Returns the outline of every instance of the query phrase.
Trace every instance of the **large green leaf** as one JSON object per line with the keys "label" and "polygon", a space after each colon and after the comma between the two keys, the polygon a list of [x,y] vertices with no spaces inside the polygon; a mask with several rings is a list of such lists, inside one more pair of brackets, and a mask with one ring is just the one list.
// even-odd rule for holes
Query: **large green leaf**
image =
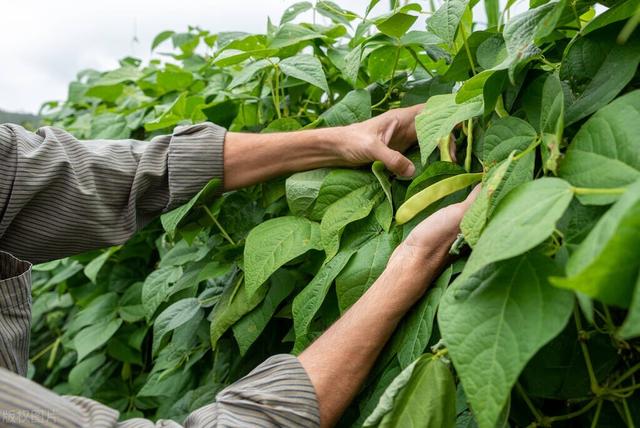
{"label": "large green leaf", "polygon": [[155,355],[160,348],[162,340],[165,335],[188,322],[199,314],[202,318],[202,311],[198,299],[194,298],[186,298],[178,301],[168,307],[158,315],[154,322],[153,329],[153,354]]}
{"label": "large green leaf", "polygon": [[365,427],[451,428],[455,427],[455,384],[450,369],[439,359],[430,354],[425,354],[398,375],[383,393],[377,406],[364,423]]}
{"label": "large green leaf", "polygon": [[325,178],[331,170],[324,168],[297,173],[292,175],[286,179],[286,195],[288,205],[293,214],[299,216],[307,214],[313,205],[320,192],[320,189]]}
{"label": "large green leaf", "polygon": [[[636,90],[616,100],[593,115],[580,129],[574,138],[566,153],[564,160],[560,164],[559,174],[575,186],[589,188],[613,188],[625,186],[640,178],[640,90]],[[581,196],[582,202],[597,203],[609,203],[616,199],[617,195],[595,195]]]}
{"label": "large green leaf", "polygon": [[528,10],[510,20],[505,26],[503,33],[507,52],[507,56],[503,62],[495,67],[498,69],[508,69],[510,79],[514,81],[516,72],[520,68],[534,57],[540,53],[540,49],[536,46],[535,41],[538,26],[549,12],[554,8],[555,3],[548,3],[536,8]]}
{"label": "large green leaf", "polygon": [[262,286],[255,292],[249,295],[243,281],[239,283],[227,286],[216,306],[210,326],[210,332],[211,348],[216,349],[218,342],[224,333],[234,324],[260,304],[267,292],[267,286]]}
{"label": "large green leaf", "polygon": [[286,75],[302,80],[320,88],[329,93],[329,89],[321,62],[314,56],[303,54],[284,59],[279,64],[281,71]]}
{"label": "large green leaf", "polygon": [[410,312],[401,325],[399,334],[402,338],[397,354],[401,367],[406,368],[424,352],[431,337],[435,322],[435,318],[440,301],[451,279],[453,272],[453,266],[449,266],[434,283],[432,287],[416,306]]}
{"label": "large green leaf", "polygon": [[340,273],[336,279],[336,291],[341,312],[345,312],[351,305],[355,303],[374,282],[384,270],[390,256],[397,244],[397,238],[392,234],[382,233],[369,241],[359,249]]}
{"label": "large green leaf", "polygon": [[401,12],[398,12],[377,22],[376,23],[376,27],[384,34],[397,38],[401,37],[409,30],[416,20],[417,16]]}
{"label": "large green leaf", "polygon": [[567,278],[553,278],[554,285],[578,291],[608,304],[628,307],[631,302],[640,267],[640,259],[637,254],[640,249],[640,179],[630,186],[623,196],[604,214],[582,243],[571,256],[566,267]]}
{"label": "large green leaf", "polygon": [[292,309],[294,325],[296,337],[296,345],[293,352],[300,352],[303,345],[302,341],[307,333],[310,325],[323,302],[329,289],[337,275],[341,272],[355,252],[355,249],[347,249],[340,252],[334,257],[322,266],[311,282],[294,298]]}
{"label": "large green leaf", "polygon": [[[489,265],[462,280],[456,280],[443,298],[438,315],[440,329],[477,421],[480,428],[494,428],[500,414],[508,399],[511,389],[524,367],[540,348],[562,330],[572,312],[573,298],[571,294],[552,287],[546,279],[557,271],[553,261],[534,252],[522,255],[517,258]],[[477,290],[463,298],[457,297],[456,291],[461,288],[471,288]]]}
{"label": "large green leaf", "polygon": [[310,217],[314,220],[321,220],[329,206],[345,196],[361,187],[367,186],[376,182],[375,177],[368,173],[351,170],[337,169],[329,172],[322,184],[315,204]]}
{"label": "large green leaf", "polygon": [[570,185],[561,179],[553,178],[543,178],[520,185],[504,197],[495,210],[493,216],[476,244],[463,272],[463,276],[467,276],[492,263],[514,257],[524,253],[546,240],[555,230],[556,224],[573,198],[573,193]]}
{"label": "large green leaf", "polygon": [[77,359],[79,363],[81,361],[93,351],[104,345],[116,332],[122,324],[123,320],[119,318],[113,319],[106,319],[100,322],[85,328],[76,334],[73,341],[73,345],[77,352]]}
{"label": "large green leaf", "polygon": [[420,147],[422,163],[426,164],[427,160],[432,153],[444,139],[448,139],[451,132],[457,124],[479,115],[483,114],[483,105],[482,100],[471,100],[465,103],[459,104],[456,103],[454,94],[448,94],[444,95],[435,95],[428,99],[423,110],[416,118],[416,129]]}
{"label": "large green leaf", "polygon": [[482,148],[482,160],[486,166],[491,166],[508,158],[512,151],[522,152],[535,142],[537,135],[535,129],[528,123],[521,119],[511,116],[494,120],[485,133]]}
{"label": "large green leaf", "polygon": [[249,348],[256,340],[262,332],[276,311],[281,302],[289,296],[293,290],[299,277],[285,271],[280,270],[274,273],[269,290],[260,304],[249,313],[240,319],[237,323],[233,325],[233,333],[239,348],[241,355],[245,355]]}
{"label": "large green leaf", "polygon": [[328,207],[323,217],[320,225],[320,229],[322,245],[326,253],[327,259],[331,258],[338,253],[340,245],[340,239],[342,232],[347,225],[353,222],[364,218],[369,215],[374,206],[378,204],[384,197],[384,193],[380,189],[379,183],[374,183],[357,189],[338,200]]}
{"label": "large green leaf", "polygon": [[358,89],[347,93],[344,98],[323,113],[321,117],[329,127],[341,126],[363,121],[371,117],[371,97],[369,91],[362,89]]}
{"label": "large green leaf", "polygon": [[246,290],[249,295],[253,295],[276,270],[288,262],[310,250],[321,250],[320,231],[320,226],[316,223],[303,218],[288,216],[267,220],[250,231],[247,237],[244,252],[244,267],[246,278]]}
{"label": "large green leaf", "polygon": [[445,0],[440,7],[439,7],[428,21],[428,29],[448,44],[453,44],[459,24],[469,0]]}
{"label": "large green leaf", "polygon": [[640,273],[637,280],[627,315],[624,322],[621,326],[617,333],[618,336],[623,339],[628,339],[635,338],[640,336]]}
{"label": "large green leaf", "polygon": [[149,321],[157,309],[169,296],[170,285],[178,281],[183,274],[183,269],[179,266],[169,266],[158,269],[147,276],[142,287],[142,302],[145,312],[146,317]]}
{"label": "large green leaf", "polygon": [[575,98],[566,110],[565,120],[567,125],[574,123],[596,111],[614,99],[635,75],[640,61],[640,35],[637,31],[625,44],[616,43],[620,28],[616,26],[611,26],[595,32],[586,37],[580,38],[573,44],[567,53],[560,70],[560,78],[569,82],[573,90]]}

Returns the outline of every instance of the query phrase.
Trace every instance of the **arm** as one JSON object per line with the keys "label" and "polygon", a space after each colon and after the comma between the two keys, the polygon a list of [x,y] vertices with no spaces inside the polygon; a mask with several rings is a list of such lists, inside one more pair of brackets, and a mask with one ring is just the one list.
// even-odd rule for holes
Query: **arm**
{"label": "arm", "polygon": [[150,142],[132,140],[112,141],[79,141],[62,130],[46,127],[33,134],[15,125],[0,126],[0,248],[33,263],[63,257],[83,251],[119,244],[127,240],[133,233],[159,214],[188,200],[212,178],[222,178],[222,153],[225,130],[212,124],[203,124],[177,128],[173,135],[157,137]]}
{"label": "arm", "polygon": [[394,110],[364,122],[344,127],[275,134],[250,134],[228,133],[222,128],[208,123],[177,128],[173,134],[154,138],[151,142],[131,140],[113,141],[80,141],[62,130],[46,127],[33,134],[16,125],[0,125],[0,204],[0,248],[34,263],[60,258],[87,250],[121,244],[157,215],[187,201],[212,178],[224,178],[226,190],[248,186],[286,173],[331,165],[358,166],[380,158],[396,174],[413,175],[413,164],[400,153],[416,141],[413,121],[421,106]]}
{"label": "arm", "polygon": [[415,117],[422,109],[422,104],[412,107],[392,110],[367,121],[342,127],[318,129],[285,133],[262,134],[228,133],[225,143],[224,168],[226,190],[244,187],[282,175],[300,171],[330,166],[360,166],[380,159],[390,171],[402,176],[412,176],[414,172],[414,165],[400,153],[416,142]]}
{"label": "arm", "polygon": [[437,276],[448,258],[448,251],[459,231],[459,224],[464,213],[475,197],[476,191],[464,202],[449,206],[435,213],[414,229],[406,241],[394,251],[384,272],[359,300],[329,329],[300,355],[299,359],[314,385],[319,403],[321,427],[333,426],[358,391],[383,347],[404,315],[424,293],[429,285]]}

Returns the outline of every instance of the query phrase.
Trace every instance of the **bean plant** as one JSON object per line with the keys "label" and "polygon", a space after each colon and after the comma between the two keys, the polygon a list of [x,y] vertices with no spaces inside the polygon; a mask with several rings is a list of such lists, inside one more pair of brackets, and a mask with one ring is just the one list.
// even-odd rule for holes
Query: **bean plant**
{"label": "bean plant", "polygon": [[[392,251],[415,225],[439,208],[463,200],[475,183],[483,183],[478,197],[461,222],[461,234],[450,250],[456,255],[398,327],[359,394],[340,421],[340,426],[459,427],[640,426],[640,37],[640,1],[609,0],[597,6],[593,0],[531,0],[528,10],[516,17],[496,1],[393,2],[388,12],[374,0],[364,12],[346,10],[331,1],[297,2],[276,22],[269,20],[264,34],[210,31],[196,27],[158,34],[150,48],[159,54],[147,64],[128,56],[112,71],[83,70],[70,85],[67,100],[45,104],[49,122],[86,139],[146,139],[171,132],[176,125],[212,121],[233,131],[272,132],[347,125],[398,107],[426,103],[416,122],[419,144],[408,153],[417,168],[412,181],[393,176],[380,164],[358,169],[317,169],[218,196],[214,180],[188,203],[153,222],[124,245],[43,264],[34,269],[31,377],[60,393],[90,396],[121,411],[123,417],[182,418],[272,354],[301,352],[364,293],[383,270]],[[300,23],[299,14],[313,10],[314,23]],[[483,22],[475,22],[473,12],[483,9]]]}

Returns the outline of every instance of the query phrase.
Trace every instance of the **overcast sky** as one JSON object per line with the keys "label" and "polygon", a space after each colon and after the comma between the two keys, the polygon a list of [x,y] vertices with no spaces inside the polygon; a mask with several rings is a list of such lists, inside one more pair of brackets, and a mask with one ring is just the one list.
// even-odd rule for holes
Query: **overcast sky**
{"label": "overcast sky", "polygon": [[[116,67],[119,58],[129,55],[148,60],[150,43],[158,33],[168,29],[182,31],[189,25],[196,25],[213,32],[234,30],[252,32],[265,32],[267,15],[277,22],[283,11],[296,0],[109,0],[105,1],[85,0],[11,0],[3,3],[0,26],[0,109],[36,113],[43,102],[51,100],[61,100],[66,98],[68,84],[80,70],[88,68],[107,70]],[[362,13],[370,0],[334,0],[343,7]],[[388,1],[381,1],[377,8],[388,8]]]}

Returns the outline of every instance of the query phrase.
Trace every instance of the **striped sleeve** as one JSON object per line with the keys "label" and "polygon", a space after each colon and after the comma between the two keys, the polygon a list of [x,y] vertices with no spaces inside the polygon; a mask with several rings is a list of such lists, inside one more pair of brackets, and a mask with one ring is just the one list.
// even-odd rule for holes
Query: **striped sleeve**
{"label": "striped sleeve", "polygon": [[223,156],[225,129],[210,123],[176,128],[172,135],[160,136],[149,142],[130,140],[107,141],[103,140],[79,141],[66,132],[56,128],[44,127],[33,133],[15,125],[0,125],[0,249],[32,262],[39,262],[60,258],[88,250],[120,244],[159,214],[187,201],[213,178],[223,179]]}
{"label": "striped sleeve", "polygon": [[[242,428],[246,427],[257,428],[264,427],[311,428],[319,426],[319,412],[314,389],[306,373],[296,357],[289,355],[276,355],[266,361],[244,378],[219,393],[216,401],[193,412],[184,423],[184,428],[226,427]],[[45,426],[52,428],[88,427],[97,428],[181,428],[178,423],[168,420],[152,421],[139,418],[118,422],[119,412],[92,400],[81,397],[62,397],[16,374],[0,369],[0,422],[2,426],[24,427]]]}

